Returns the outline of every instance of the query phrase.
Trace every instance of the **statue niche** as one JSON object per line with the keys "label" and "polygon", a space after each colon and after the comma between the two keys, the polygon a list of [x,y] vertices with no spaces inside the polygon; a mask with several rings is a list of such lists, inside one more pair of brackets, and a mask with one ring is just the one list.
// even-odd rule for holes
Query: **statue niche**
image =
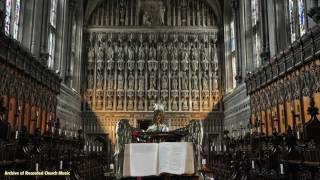
{"label": "statue niche", "polygon": [[140,6],[139,9],[139,13],[140,25],[147,26],[157,26],[164,25],[165,23],[165,16],[166,8],[162,1],[154,0],[141,0]]}

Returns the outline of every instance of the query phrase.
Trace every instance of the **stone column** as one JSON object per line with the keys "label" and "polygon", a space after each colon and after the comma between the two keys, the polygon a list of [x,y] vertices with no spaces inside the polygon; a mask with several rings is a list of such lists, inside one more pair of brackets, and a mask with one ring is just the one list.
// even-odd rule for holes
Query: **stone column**
{"label": "stone column", "polygon": [[261,24],[261,31],[262,43],[260,56],[262,61],[262,64],[266,64],[268,61],[270,57],[269,37],[268,17],[267,4],[267,0],[263,0],[259,1],[261,2],[261,16],[258,17],[261,17],[260,26]]}
{"label": "stone column", "polygon": [[43,5],[44,1],[42,0],[35,0],[35,2],[33,12],[33,22],[32,32],[31,47],[31,51],[33,55],[37,58],[39,58],[40,52],[40,44],[42,31],[41,26],[42,28],[43,10]]}

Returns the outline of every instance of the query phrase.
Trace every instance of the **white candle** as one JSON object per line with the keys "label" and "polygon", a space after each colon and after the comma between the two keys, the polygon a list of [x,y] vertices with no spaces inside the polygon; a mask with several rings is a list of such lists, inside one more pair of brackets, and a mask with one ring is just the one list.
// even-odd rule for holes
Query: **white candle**
{"label": "white candle", "polygon": [[216,148],[218,147],[214,146],[214,149],[216,152]]}
{"label": "white candle", "polygon": [[86,145],[84,145],[84,151],[86,151]]}
{"label": "white candle", "polygon": [[202,165],[206,165],[206,159],[202,159]]}
{"label": "white candle", "polygon": [[60,169],[62,169],[63,165],[63,161],[61,159],[60,161]]}
{"label": "white candle", "polygon": [[300,134],[298,130],[297,133],[297,139],[300,140]]}
{"label": "white candle", "polygon": [[18,139],[19,132],[20,131],[16,130],[15,135],[15,139]]}
{"label": "white candle", "polygon": [[110,169],[113,170],[114,169],[114,165],[112,164],[110,164]]}
{"label": "white candle", "polygon": [[284,168],[282,162],[280,165],[280,173],[283,174],[284,174]]}
{"label": "white candle", "polygon": [[253,130],[251,128],[250,130],[250,134],[252,135],[253,134]]}
{"label": "white candle", "polygon": [[222,151],[222,147],[221,144],[219,149],[221,150],[219,151]]}
{"label": "white candle", "polygon": [[91,146],[89,144],[89,152],[91,152]]}
{"label": "white candle", "polygon": [[59,129],[59,135],[61,135],[61,129]]}
{"label": "white candle", "polygon": [[225,144],[224,147],[224,151],[227,151],[227,148]]}
{"label": "white candle", "polygon": [[255,165],[254,160],[251,161],[252,167],[252,169],[255,169]]}
{"label": "white candle", "polygon": [[35,166],[36,166],[36,171],[40,170],[39,169],[39,164],[37,162]]}

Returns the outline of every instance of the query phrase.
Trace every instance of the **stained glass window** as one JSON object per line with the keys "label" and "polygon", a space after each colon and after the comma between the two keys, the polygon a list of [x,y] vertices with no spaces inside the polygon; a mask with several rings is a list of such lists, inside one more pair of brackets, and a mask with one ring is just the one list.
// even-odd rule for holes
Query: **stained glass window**
{"label": "stained glass window", "polygon": [[235,33],[234,20],[232,20],[230,24],[230,39],[231,43],[230,41],[231,45],[231,51],[234,51],[235,49]]}
{"label": "stained glass window", "polygon": [[261,63],[259,62],[261,61],[260,56],[260,43],[259,28],[258,24],[259,20],[259,7],[258,0],[251,0],[251,11],[252,31],[253,49],[253,60],[254,68],[258,68],[259,67]]}
{"label": "stained glass window", "polygon": [[303,0],[298,0],[299,17],[299,23],[300,35],[301,37],[304,33],[305,35],[306,30],[305,17],[305,8]]}
{"label": "stained glass window", "polygon": [[291,42],[295,41],[296,39],[295,25],[295,21],[294,6],[294,0],[289,0],[289,16],[290,24],[291,38]]}
{"label": "stained glass window", "polygon": [[57,4],[57,0],[51,0],[50,13],[50,21],[51,27],[52,25],[55,29],[56,25],[56,18]]}
{"label": "stained glass window", "polygon": [[56,32],[56,18],[57,4],[57,0],[51,0],[50,7],[50,24],[49,29],[48,46],[48,55],[49,53],[48,62],[48,67],[51,69],[55,68],[54,67],[54,58],[55,50]]}
{"label": "stained glass window", "polygon": [[49,53],[48,62],[48,67],[52,69],[54,65],[54,55],[55,47],[54,49],[55,45],[55,35],[54,33],[50,33],[49,35],[48,42],[48,49]]}
{"label": "stained glass window", "polygon": [[16,0],[15,9],[14,23],[13,30],[13,38],[16,39],[17,39],[18,35],[19,22],[20,12],[20,0]]}
{"label": "stained glass window", "polygon": [[10,34],[10,29],[11,19],[11,15],[12,1],[10,0],[6,0],[5,11],[5,34],[8,35]]}
{"label": "stained glass window", "polygon": [[251,3],[251,8],[252,22],[252,26],[255,26],[257,24],[258,20],[258,1],[256,0],[252,0]]}

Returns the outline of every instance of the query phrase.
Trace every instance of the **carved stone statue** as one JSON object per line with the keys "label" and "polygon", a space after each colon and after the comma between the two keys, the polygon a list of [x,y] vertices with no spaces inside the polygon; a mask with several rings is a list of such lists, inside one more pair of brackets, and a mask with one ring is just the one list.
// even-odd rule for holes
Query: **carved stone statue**
{"label": "carved stone statue", "polygon": [[133,102],[132,98],[129,98],[128,103],[128,109],[133,109]]}
{"label": "carved stone statue", "polygon": [[161,59],[163,60],[167,60],[168,58],[168,52],[166,47],[164,46],[162,46],[161,49]]}
{"label": "carved stone statue", "polygon": [[143,25],[151,25],[152,23],[152,21],[151,16],[150,16],[148,11],[145,11],[143,15]]}
{"label": "carved stone statue", "polygon": [[156,59],[156,50],[153,46],[149,48],[149,59],[153,60]]}
{"label": "carved stone statue", "polygon": [[113,100],[112,102],[112,97],[109,97],[107,101],[107,108],[110,109],[113,107],[113,102],[112,104]]}
{"label": "carved stone statue", "polygon": [[171,61],[171,67],[173,71],[174,71],[178,70],[178,66],[179,62],[178,59],[174,59],[172,60]]}
{"label": "carved stone statue", "polygon": [[118,79],[117,83],[118,81],[117,88],[118,89],[123,89],[124,79],[122,74],[121,71],[118,75],[117,81]]}
{"label": "carved stone statue", "polygon": [[103,57],[104,49],[103,47],[99,47],[97,50],[97,59],[100,60],[101,59],[102,61]]}
{"label": "carved stone statue", "polygon": [[172,110],[178,110],[178,103],[176,99],[177,98],[173,98],[172,105]]}
{"label": "carved stone statue", "polygon": [[131,71],[128,77],[128,89],[134,89],[134,77]]}
{"label": "carved stone statue", "polygon": [[109,90],[113,90],[113,80],[114,82],[113,75],[112,74],[108,74],[107,85],[107,89]]}
{"label": "carved stone statue", "polygon": [[185,48],[183,48],[182,56],[182,60],[188,60],[189,56],[188,50],[185,46]]}
{"label": "carved stone statue", "polygon": [[94,81],[93,75],[94,74],[90,73],[88,75],[88,80],[87,85],[88,83],[88,89],[93,89],[93,85]]}
{"label": "carved stone statue", "polygon": [[118,49],[118,58],[119,60],[123,60],[124,58],[124,51],[122,46],[121,45]]}
{"label": "carved stone statue", "polygon": [[162,74],[161,89],[164,90],[168,89],[168,77],[166,73],[164,73]]}
{"label": "carved stone statue", "polygon": [[183,110],[188,110],[188,103],[187,98],[183,98],[182,105]]}
{"label": "carved stone statue", "polygon": [[177,90],[178,88],[178,80],[177,75],[173,74],[172,79],[172,85],[171,89],[173,90]]}
{"label": "carved stone statue", "polygon": [[216,76],[213,77],[212,87],[213,85],[213,90],[217,90],[218,88],[218,81]]}
{"label": "carved stone statue", "polygon": [[97,74],[97,87],[98,89],[102,89],[103,87],[103,82],[104,78],[103,77],[103,73],[99,72]]}
{"label": "carved stone statue", "polygon": [[112,45],[108,46],[107,50],[106,51],[106,59],[108,60],[112,60],[114,57],[114,51],[112,47],[110,46]]}
{"label": "carved stone statue", "polygon": [[138,56],[139,60],[144,60],[145,58],[145,54],[144,50],[142,46],[140,46],[139,49]]}
{"label": "carved stone statue", "polygon": [[134,52],[132,47],[130,46],[128,49],[128,60],[133,60],[134,58]]}
{"label": "carved stone statue", "polygon": [[197,73],[193,73],[192,78],[192,89],[194,90],[198,90],[199,89],[198,86],[198,78],[196,74]]}
{"label": "carved stone statue", "polygon": [[149,80],[150,85],[149,89],[156,89],[156,77],[155,72],[151,72],[149,76],[151,78],[149,79],[150,81]]}
{"label": "carved stone statue", "polygon": [[89,48],[88,53],[88,62],[94,62],[94,48],[90,47],[92,48]]}
{"label": "carved stone statue", "polygon": [[191,50],[191,60],[198,60],[198,52],[196,48],[192,47]]}
{"label": "carved stone statue", "polygon": [[173,60],[178,60],[178,49],[177,48],[173,48],[172,56]]}
{"label": "carved stone statue", "polygon": [[162,71],[167,71],[168,69],[168,61],[166,60],[161,60],[161,67]]}
{"label": "carved stone statue", "polygon": [[144,90],[144,78],[145,78],[143,74],[142,73],[141,71],[138,78],[138,89],[140,90]]}
{"label": "carved stone statue", "polygon": [[182,90],[188,90],[189,89],[188,84],[188,76],[186,72],[182,72],[182,76],[181,79],[182,77],[181,82]]}
{"label": "carved stone statue", "polygon": [[202,89],[205,90],[209,90],[208,85],[208,78],[206,74],[203,74],[202,81]]}

